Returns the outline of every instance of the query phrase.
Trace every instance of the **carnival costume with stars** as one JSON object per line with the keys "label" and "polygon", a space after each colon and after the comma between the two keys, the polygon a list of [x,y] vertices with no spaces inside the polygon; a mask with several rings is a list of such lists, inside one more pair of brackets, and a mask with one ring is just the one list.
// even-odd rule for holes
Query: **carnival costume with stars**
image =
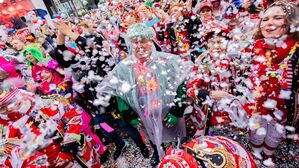
{"label": "carnival costume with stars", "polygon": [[[253,48],[254,59],[253,64],[253,72],[257,72],[257,76],[254,76],[255,82],[256,109],[254,112],[252,119],[258,126],[251,128],[251,142],[253,147],[259,149],[264,146],[263,152],[268,156],[273,155],[274,151],[280,143],[285,137],[285,130],[284,126],[287,124],[296,126],[296,122],[298,118],[297,110],[298,98],[298,50],[298,43],[291,35],[282,37],[286,45],[284,48],[283,46],[274,48],[269,46],[264,39],[257,40]],[[267,132],[265,135],[259,135],[255,133],[260,127],[265,128]],[[270,121],[264,116],[271,116]]]}
{"label": "carnival costume with stars", "polygon": [[[188,61],[184,62],[178,56],[155,51],[153,49],[148,62],[144,64],[137,63],[137,59],[133,54],[118,64],[109,76],[102,84],[102,86],[99,90],[99,92],[112,94],[120,97],[140,118],[151,141],[156,145],[159,152],[159,156],[162,156],[163,152],[160,147],[163,142],[175,141],[177,137],[185,136],[185,125],[182,117],[183,111],[182,109],[184,106],[180,100],[175,102],[175,106],[170,107],[173,103],[175,98],[176,92],[179,87],[184,81],[192,66],[192,63]],[[129,39],[140,38],[155,39],[155,31],[143,24],[134,24],[128,29],[127,34]],[[171,114],[179,118],[177,123],[174,123],[173,127],[170,128],[164,127],[162,121],[166,115],[170,115],[171,111],[176,111],[176,113]],[[126,86],[131,89],[127,92],[121,89],[121,86]],[[119,82],[112,82],[114,78]]]}

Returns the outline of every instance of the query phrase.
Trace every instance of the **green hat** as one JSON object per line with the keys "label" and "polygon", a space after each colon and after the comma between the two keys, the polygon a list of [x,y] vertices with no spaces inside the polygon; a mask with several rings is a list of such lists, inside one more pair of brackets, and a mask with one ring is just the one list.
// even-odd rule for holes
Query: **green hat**
{"label": "green hat", "polygon": [[149,27],[142,23],[137,23],[132,25],[128,28],[127,32],[127,36],[129,39],[138,38],[146,38],[155,39],[156,34],[153,28]]}
{"label": "green hat", "polygon": [[42,62],[43,60],[43,56],[41,51],[39,47],[32,45],[30,46],[28,46],[22,51],[23,55],[25,58],[27,62],[27,66],[29,67],[33,65],[30,64],[32,64],[28,59],[26,55],[27,52],[31,54],[38,62]]}
{"label": "green hat", "polygon": [[151,7],[152,7],[153,3],[154,2],[148,1],[144,3],[146,4],[144,5]]}

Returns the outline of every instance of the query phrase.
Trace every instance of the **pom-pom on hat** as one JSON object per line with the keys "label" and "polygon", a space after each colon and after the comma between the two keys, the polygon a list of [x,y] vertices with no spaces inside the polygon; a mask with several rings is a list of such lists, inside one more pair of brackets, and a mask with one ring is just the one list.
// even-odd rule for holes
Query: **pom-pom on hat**
{"label": "pom-pom on hat", "polygon": [[153,6],[153,2],[149,1],[147,1],[146,0],[145,5],[151,7]]}
{"label": "pom-pom on hat", "polygon": [[137,23],[132,25],[128,28],[127,32],[127,36],[129,39],[138,38],[147,38],[154,39],[156,35],[156,34],[153,28],[149,27],[142,23]]}

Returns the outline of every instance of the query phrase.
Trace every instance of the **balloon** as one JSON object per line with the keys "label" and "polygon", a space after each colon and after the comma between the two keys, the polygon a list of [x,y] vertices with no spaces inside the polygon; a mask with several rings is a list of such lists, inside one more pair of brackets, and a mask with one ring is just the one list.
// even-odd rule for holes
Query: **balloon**
{"label": "balloon", "polygon": [[63,19],[67,17],[66,14],[62,13],[61,14],[61,18]]}
{"label": "balloon", "polygon": [[44,25],[45,23],[46,25],[46,20],[42,20]]}
{"label": "balloon", "polygon": [[39,25],[43,24],[43,21],[42,20],[38,20],[37,22]]}
{"label": "balloon", "polygon": [[54,70],[58,68],[58,62],[55,60],[50,60],[47,65],[46,67],[50,69],[54,69]]}
{"label": "balloon", "polygon": [[8,35],[11,35],[15,33],[16,31],[17,30],[13,28],[9,28],[11,29],[8,29]]}
{"label": "balloon", "polygon": [[34,24],[38,23],[38,20],[37,19],[33,19],[32,22]]}
{"label": "balloon", "polygon": [[57,19],[61,19],[62,18],[61,15],[57,14],[56,17]]}
{"label": "balloon", "polygon": [[7,27],[8,29],[13,27],[14,26],[10,23],[6,23],[5,25],[6,29]]}
{"label": "balloon", "polygon": [[53,14],[52,17],[52,19],[55,19],[56,18],[56,14]]}

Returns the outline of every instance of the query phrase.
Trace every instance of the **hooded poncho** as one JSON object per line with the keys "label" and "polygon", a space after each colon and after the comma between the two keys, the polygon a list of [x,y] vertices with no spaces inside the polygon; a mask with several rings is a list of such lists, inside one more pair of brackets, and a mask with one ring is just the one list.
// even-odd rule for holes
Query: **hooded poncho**
{"label": "hooded poncho", "polygon": [[162,121],[173,104],[177,89],[185,80],[192,67],[192,63],[184,61],[175,55],[158,52],[152,52],[151,58],[155,58],[151,62],[146,65],[142,65],[138,64],[135,57],[131,56],[120,62],[104,81],[100,85],[98,88],[98,94],[97,96],[100,100],[103,93],[111,94],[119,97],[125,101],[139,116],[145,128],[147,134],[150,139],[157,147],[161,157],[163,153],[160,148],[161,143],[164,142],[175,141],[177,137],[181,137],[185,136],[185,126],[183,118],[174,127],[168,128],[164,127]]}
{"label": "hooded poncho", "polygon": [[[185,80],[192,67],[192,63],[188,61],[183,61],[179,56],[155,51],[154,46],[147,62],[142,64],[138,62],[136,56],[133,54],[119,63],[104,81],[97,88],[98,93],[97,96],[101,100],[103,93],[111,94],[119,97],[127,103],[140,118],[145,128],[147,134],[150,139],[157,147],[160,158],[163,154],[163,151],[160,147],[162,142],[175,141],[179,137],[185,136],[185,124],[183,119],[180,119],[178,123],[173,127],[169,128],[164,127],[162,121],[174,104],[177,89]],[[143,38],[153,39],[155,36],[154,30],[144,24],[135,24],[130,27],[127,32],[128,39]]]}

